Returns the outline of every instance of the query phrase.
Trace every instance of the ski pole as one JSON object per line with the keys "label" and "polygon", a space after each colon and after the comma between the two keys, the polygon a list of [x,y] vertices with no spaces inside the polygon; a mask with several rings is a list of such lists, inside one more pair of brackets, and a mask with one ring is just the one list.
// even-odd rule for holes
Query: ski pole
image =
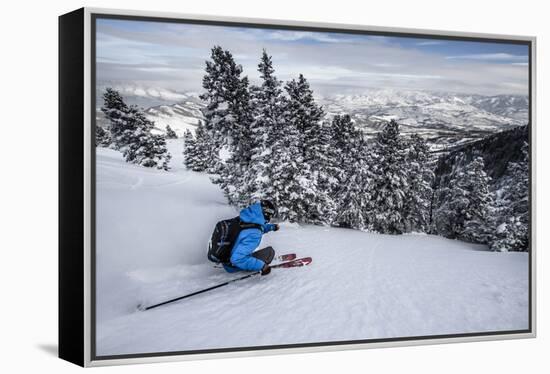
{"label": "ski pole", "polygon": [[156,304],[147,307],[143,310],[148,310],[164,305],[200,294],[204,293],[208,291],[216,289],[234,282],[246,279],[253,276],[262,273],[259,271],[253,273],[245,275],[245,276],[228,281],[224,283],[213,286],[202,290],[191,293],[186,295],[169,300]]}

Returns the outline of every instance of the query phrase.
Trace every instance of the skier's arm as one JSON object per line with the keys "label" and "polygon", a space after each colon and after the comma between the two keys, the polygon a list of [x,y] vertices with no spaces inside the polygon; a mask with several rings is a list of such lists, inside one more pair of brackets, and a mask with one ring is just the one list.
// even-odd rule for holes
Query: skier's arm
{"label": "skier's arm", "polygon": [[256,229],[251,229],[242,232],[239,239],[235,245],[235,248],[230,259],[231,263],[241,269],[252,271],[260,271],[264,266],[264,262],[252,256],[251,255],[260,243],[262,233]]}
{"label": "skier's arm", "polygon": [[277,224],[269,224],[269,223],[264,225],[264,232],[266,233],[270,231],[277,231],[279,229],[279,225]]}

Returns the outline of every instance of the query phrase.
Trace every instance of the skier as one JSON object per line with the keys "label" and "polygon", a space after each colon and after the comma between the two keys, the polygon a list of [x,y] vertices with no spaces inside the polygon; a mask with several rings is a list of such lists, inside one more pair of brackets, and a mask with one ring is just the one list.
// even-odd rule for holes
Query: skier
{"label": "skier", "polygon": [[279,225],[269,223],[272,217],[276,215],[276,207],[270,200],[263,200],[253,204],[246,208],[242,209],[239,216],[241,221],[245,223],[251,223],[259,225],[261,227],[250,228],[244,229],[239,233],[231,251],[230,264],[223,264],[225,270],[230,273],[242,270],[253,271],[261,271],[262,276],[270,273],[271,269],[269,265],[274,258],[275,252],[271,246],[255,251],[260,244],[262,235],[270,231],[279,231]]}

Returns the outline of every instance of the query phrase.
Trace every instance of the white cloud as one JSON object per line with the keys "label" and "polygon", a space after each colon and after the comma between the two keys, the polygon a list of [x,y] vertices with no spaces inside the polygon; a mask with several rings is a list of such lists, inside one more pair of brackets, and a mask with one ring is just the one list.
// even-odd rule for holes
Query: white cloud
{"label": "white cloud", "polygon": [[276,31],[267,33],[267,38],[272,40],[289,41],[308,40],[312,40],[320,42],[331,43],[344,43],[352,41],[352,38],[338,37],[334,37],[326,33],[315,32],[297,31]]}

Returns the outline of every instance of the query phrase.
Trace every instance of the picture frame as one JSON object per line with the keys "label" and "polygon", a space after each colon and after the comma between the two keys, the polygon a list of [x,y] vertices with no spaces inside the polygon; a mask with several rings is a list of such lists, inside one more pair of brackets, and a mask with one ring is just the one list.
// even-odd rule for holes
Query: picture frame
{"label": "picture frame", "polygon": [[[526,338],[534,338],[536,334],[536,273],[535,212],[536,206],[535,183],[535,156],[536,120],[535,116],[536,94],[535,86],[536,60],[536,37],[486,34],[371,26],[245,18],[92,8],[82,8],[59,17],[59,357],[84,367],[195,359],[328,351],[398,346]],[[431,298],[431,285],[438,285],[440,280],[434,278],[419,286],[418,299],[404,298],[400,284],[407,284],[407,269],[412,265],[415,273],[422,271],[429,272],[444,262],[434,262],[433,267],[424,267],[419,264],[396,266],[396,273],[378,284],[396,292],[395,301],[378,299],[374,288],[373,299],[382,302],[383,307],[377,311],[387,315],[372,319],[359,318],[355,330],[362,332],[365,321],[391,321],[387,326],[371,336],[358,337],[341,326],[342,337],[337,330],[326,336],[313,331],[313,327],[322,328],[324,320],[313,321],[303,329],[310,334],[273,338],[266,337],[265,329],[260,330],[256,323],[249,330],[259,329],[250,335],[244,334],[237,339],[232,339],[222,333],[218,336],[209,329],[194,333],[202,334],[193,347],[184,341],[199,337],[188,335],[180,341],[165,339],[161,346],[147,344],[128,346],[128,341],[143,342],[148,336],[141,334],[132,335],[144,321],[139,318],[149,308],[186,297],[195,290],[202,290],[238,280],[238,276],[221,277],[218,273],[224,270],[202,270],[208,267],[206,238],[198,243],[204,243],[204,249],[198,248],[203,254],[203,262],[194,259],[188,263],[174,255],[173,249],[165,252],[161,250],[158,256],[166,255],[176,262],[183,261],[181,267],[167,267],[166,263],[158,263],[140,251],[133,252],[136,240],[124,241],[134,233],[134,239],[141,240],[140,231],[147,229],[133,221],[127,224],[129,231],[122,226],[119,243],[127,243],[124,256],[119,258],[111,257],[112,247],[107,237],[114,233],[105,228],[107,214],[113,214],[112,210],[106,210],[103,201],[108,201],[109,206],[116,206],[122,196],[112,192],[120,187],[113,186],[129,175],[112,177],[121,171],[123,149],[105,147],[105,151],[97,152],[97,130],[110,120],[107,114],[108,110],[106,90],[116,85],[112,77],[117,77],[128,82],[133,81],[130,72],[141,71],[145,80],[164,79],[171,74],[181,74],[174,69],[177,64],[183,68],[195,69],[197,60],[204,59],[201,55],[193,60],[189,57],[193,51],[188,44],[172,56],[166,57],[166,53],[172,45],[194,35],[195,41],[200,42],[202,37],[217,38],[216,33],[212,33],[209,27],[240,31],[238,42],[245,43],[247,36],[254,40],[250,45],[255,47],[254,53],[259,57],[262,52],[255,43],[256,39],[264,38],[266,32],[277,33],[278,56],[287,58],[290,62],[282,68],[291,76],[301,75],[301,69],[309,70],[311,76],[320,76],[311,80],[312,92],[321,87],[331,94],[345,92],[339,98],[323,101],[329,112],[339,107],[343,113],[349,112],[354,115],[350,123],[361,125],[370,148],[379,132],[393,120],[404,121],[409,135],[417,132],[427,139],[433,153],[441,152],[450,155],[456,151],[456,157],[448,157],[434,166],[441,177],[438,186],[449,186],[457,183],[460,170],[473,163],[475,156],[481,155],[486,161],[492,157],[497,158],[506,153],[514,156],[494,168],[499,168],[499,178],[516,178],[510,170],[514,162],[519,172],[526,172],[525,182],[528,190],[521,191],[526,197],[527,212],[521,212],[527,221],[521,229],[528,242],[520,251],[511,250],[507,253],[497,253],[499,248],[491,252],[475,238],[469,239],[467,247],[469,261],[475,261],[463,267],[478,266],[473,273],[457,273],[460,277],[474,274],[479,279],[467,287],[484,287],[482,291],[461,294],[457,291],[456,299],[452,295],[448,301],[456,302],[455,308],[461,309],[470,295],[475,295],[475,302],[486,305],[487,309],[474,309],[455,314],[464,320],[464,327],[445,324],[437,319],[444,311],[434,312],[433,316],[425,316],[433,325],[421,323],[422,318],[414,319],[419,325],[399,326],[395,324],[399,316],[391,317],[389,306],[401,305],[405,308],[410,307],[411,313],[420,313],[421,309],[414,309],[420,301]],[[436,73],[428,73],[417,66],[416,76],[407,71],[407,63],[412,64],[411,56],[420,60],[425,57],[417,48],[431,46],[435,49],[426,53],[433,53],[440,46],[440,42],[457,43],[461,46],[446,53],[464,52],[442,58],[448,62],[458,61],[454,69],[460,69],[462,61],[487,62],[487,66],[475,65],[489,76],[485,82],[486,86],[474,87],[476,76],[470,71],[464,75],[464,85],[457,81],[450,92],[466,90],[468,84],[474,89],[512,93],[491,95],[475,91],[468,99],[459,95],[452,100],[462,100],[460,108],[448,108],[450,101],[437,96],[437,103],[430,102],[430,112],[423,112],[422,117],[410,114],[434,98],[428,98],[419,103],[407,104],[407,111],[396,101],[402,97],[388,99],[391,105],[376,103],[372,105],[362,101],[346,105],[339,104],[355,95],[364,101],[354,90],[366,80],[374,80],[380,85],[392,85],[405,80],[412,86],[420,84],[419,92],[431,92],[442,87],[418,81],[442,81],[446,74],[454,74],[446,64]],[[412,53],[373,62],[380,65],[375,72],[362,72],[362,59],[357,59],[354,68],[363,73],[352,76],[350,61],[331,59],[326,69],[321,64],[317,71],[309,65],[293,65],[293,54],[299,49],[290,49],[284,55],[284,45],[297,40],[305,41],[305,45],[310,53],[317,47],[321,56],[336,55],[335,46],[341,46],[347,42],[360,46],[364,37],[372,38],[366,50],[378,50],[382,54],[403,52]],[[352,230],[354,235],[377,232],[369,235],[396,236],[408,240],[405,244],[418,238],[423,243],[435,236],[438,241],[444,231],[418,233],[412,228],[383,228],[375,224],[356,227],[354,223],[335,219],[330,222],[318,222],[310,215],[291,215],[294,211],[277,197],[278,214],[282,216],[280,233],[274,233],[272,237],[294,230],[300,230],[302,224],[315,226],[313,230]],[[162,109],[162,105],[176,105],[179,100],[190,100],[194,104],[214,99],[189,95],[190,89],[186,88],[180,91],[171,87],[165,91],[152,91],[142,95],[133,89],[135,108],[141,108],[144,104],[152,108]],[[508,273],[495,273],[495,279],[480,275],[481,271],[497,266],[490,261],[497,255],[510,257],[498,269],[507,268],[522,285],[508,295],[503,289],[508,290],[509,282],[502,288],[490,283],[507,279]],[[522,106],[516,107],[508,101],[501,107],[491,109],[485,100],[483,110],[480,103],[466,100],[493,98],[499,95],[524,98]],[[313,273],[314,268],[330,267],[320,254],[318,262],[314,250],[304,245],[299,248],[314,259],[310,266],[299,269]],[[451,244],[459,246],[462,238],[453,232],[440,244],[434,245],[434,250],[429,256],[438,256],[437,248],[450,248]],[[483,324],[495,318],[502,309],[513,304],[519,305],[513,313],[484,330]],[[466,124],[467,130],[445,125],[444,118],[453,116]],[[358,105],[366,105],[368,110],[381,109],[362,123],[359,119],[366,114],[355,110]],[[162,24],[164,35],[176,38],[170,43],[150,37]],[[128,57],[126,64],[120,62],[116,49],[124,47],[125,43],[132,43],[133,49],[124,50]],[[510,133],[493,139],[481,148],[473,144],[500,132],[501,127]],[[199,120],[179,127],[176,122],[176,137],[183,139],[191,123],[196,127]],[[197,274],[207,276],[207,281],[195,283],[187,275],[198,265]],[[217,206],[221,211],[216,218],[228,218],[229,208],[219,208],[220,201],[215,199],[215,204],[208,206],[210,210]],[[125,299],[135,296],[136,308],[132,311],[127,304],[116,304],[117,299]],[[323,316],[343,324],[342,314],[331,315],[335,310],[328,309]],[[153,123],[167,121],[160,115],[148,111],[147,119]],[[151,340],[161,340],[155,324],[146,325],[151,334]],[[161,156],[156,155],[149,158],[155,160],[154,173],[162,173]],[[364,300],[356,313],[376,313],[367,306],[368,299]],[[258,313],[257,309],[245,303],[241,307],[231,306],[247,313]],[[143,256],[142,262],[128,265],[126,261],[132,256]],[[162,298],[152,298],[151,293],[165,285],[170,291],[160,290]],[[525,159],[519,159],[521,145],[517,139],[525,139]],[[123,267],[111,268],[108,262],[112,259],[126,263]],[[338,79],[324,82],[324,75],[329,75],[338,70]],[[181,185],[181,180],[159,179],[159,183]],[[126,186],[125,196],[140,186],[133,182]],[[185,246],[185,239],[180,236],[177,244],[169,243],[164,247]],[[504,77],[511,79],[502,86],[492,86],[491,79],[498,83]],[[213,228],[211,218],[202,230],[209,235]],[[198,73],[194,72],[177,77],[181,80],[195,78]],[[165,64],[153,64],[148,61],[157,61],[160,55],[166,58]],[[447,191],[440,197],[439,208],[451,193]],[[121,85],[118,90],[123,98],[130,93]],[[257,291],[266,290],[269,276],[260,277],[265,288]],[[180,27],[186,26],[189,33],[179,37]],[[403,67],[390,66],[400,60],[406,59]],[[148,159],[131,167],[143,169]],[[492,209],[513,209],[508,206],[491,205]],[[347,238],[335,237],[333,243],[344,243]],[[266,46],[276,45],[273,40],[262,39]],[[472,118],[481,118],[482,125],[472,124]],[[203,117],[208,105],[201,105],[199,111]],[[148,175],[135,179],[140,183],[147,182]],[[279,325],[280,331],[291,331],[292,327]],[[204,45],[208,58],[213,45]],[[324,238],[324,233],[316,231],[310,235]],[[315,291],[314,285],[304,283],[304,287]],[[393,44],[393,38],[403,40],[403,44]],[[504,229],[503,222],[497,222],[494,227]],[[172,316],[164,312],[158,316],[166,319]],[[346,57],[353,60],[354,54],[348,50]],[[107,307],[110,301],[115,301],[116,308]],[[167,278],[163,276],[167,271],[176,274]],[[497,192],[493,183],[494,193],[500,196],[508,192]],[[364,260],[361,254],[356,254],[358,263]],[[106,165],[114,157],[121,157],[112,164]],[[196,307],[196,315],[207,312]],[[232,206],[242,206],[242,202],[233,201]],[[451,129],[459,134],[458,139],[456,134],[447,136]],[[353,288],[350,284],[342,281],[341,286]],[[464,108],[473,108],[479,111],[470,113]],[[405,277],[401,283],[393,283],[401,276]],[[396,85],[392,92],[405,90]],[[516,216],[506,210],[504,217]],[[98,35],[107,35],[109,30],[109,38],[100,39]],[[116,28],[116,22],[124,23],[124,27]],[[143,45],[143,50],[153,55],[139,54]],[[182,284],[178,277],[192,284],[188,285]],[[160,137],[167,138],[162,126]],[[172,160],[168,159],[173,165],[176,157],[172,151]],[[484,316],[475,321],[476,312]],[[235,197],[226,192],[226,197],[230,200]],[[430,227],[432,227],[432,211],[430,207]],[[369,263],[376,263],[374,257],[369,257]],[[192,107],[185,107],[187,117]],[[503,52],[495,46],[506,46]],[[460,263],[462,257],[451,257]],[[106,296],[109,289],[118,290]],[[200,121],[208,122],[208,118],[200,117]],[[242,286],[231,284],[232,290]],[[524,52],[515,54],[516,47]],[[149,260],[152,268],[144,267]],[[367,159],[365,163],[374,163],[373,159]],[[132,173],[142,173],[137,169],[132,169]],[[430,258],[426,257],[423,264],[429,263]],[[140,320],[132,325],[128,320]],[[374,324],[370,328],[375,331],[378,325]],[[242,76],[253,72],[247,69]],[[195,222],[189,225],[196,231]],[[479,235],[479,231],[474,230],[472,235]],[[342,47],[337,53],[346,53]],[[274,275],[283,274],[274,269]],[[150,197],[154,195],[143,195],[138,198]],[[374,96],[383,94],[375,90]],[[258,338],[248,341],[251,335]],[[181,320],[172,324],[180,326]],[[201,300],[209,300],[205,294]],[[514,148],[505,146],[514,143]],[[257,271],[248,275],[259,275]],[[184,314],[181,318],[192,318]],[[244,49],[248,48],[246,44],[241,44]],[[236,60],[240,54],[234,53]],[[100,262],[98,258],[108,258]],[[398,247],[404,244],[391,244]],[[195,208],[187,203],[186,207]],[[299,35],[290,35],[293,31]],[[469,49],[468,45],[477,45]],[[204,74],[204,65],[200,74]],[[192,48],[199,48],[195,43]],[[141,65],[137,68],[131,64]],[[200,82],[202,77],[194,80]],[[402,108],[397,111],[391,108]]]}

